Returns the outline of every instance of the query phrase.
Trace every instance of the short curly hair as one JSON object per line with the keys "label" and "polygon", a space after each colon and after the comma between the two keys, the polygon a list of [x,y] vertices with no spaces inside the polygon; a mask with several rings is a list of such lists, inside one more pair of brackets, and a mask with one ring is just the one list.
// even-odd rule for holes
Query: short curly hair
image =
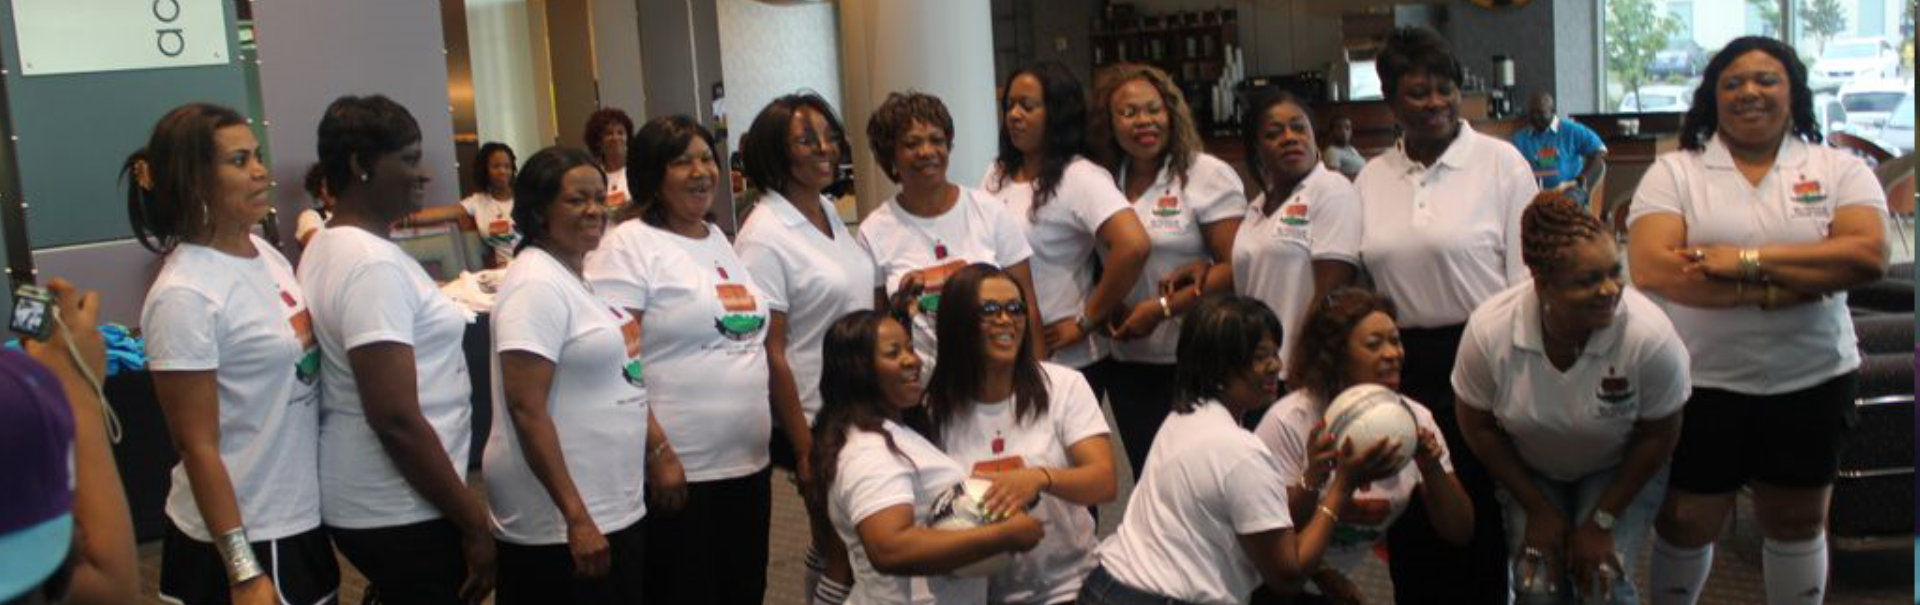
{"label": "short curly hair", "polygon": [[[582,140],[584,147],[599,160],[599,140],[605,134],[606,130],[616,125],[624,127],[630,138],[636,131],[635,124],[630,116],[620,109],[614,108],[602,108],[590,114],[585,126]],[[607,170],[616,170],[622,167],[602,167]]]}
{"label": "short curly hair", "polygon": [[915,122],[923,122],[941,129],[947,138],[949,147],[953,144],[955,132],[953,120],[945,105],[937,96],[910,90],[905,93],[892,93],[872,114],[867,125],[868,142],[875,159],[889,178],[897,183],[899,179],[896,168],[893,164],[899,138],[905,135]]}

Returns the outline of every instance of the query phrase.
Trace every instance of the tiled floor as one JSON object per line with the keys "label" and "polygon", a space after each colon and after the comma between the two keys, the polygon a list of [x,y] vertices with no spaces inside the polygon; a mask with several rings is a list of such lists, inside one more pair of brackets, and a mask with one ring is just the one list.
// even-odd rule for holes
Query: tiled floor
{"label": "tiled floor", "polygon": [[[1888,552],[1857,554],[1834,552],[1831,565],[1833,578],[1828,603],[1836,605],[1905,605],[1911,602],[1913,551],[1902,548]],[[804,605],[801,593],[803,566],[801,561],[808,539],[804,509],[786,477],[775,474],[774,495],[767,599],[768,605]],[[1722,541],[1702,605],[1750,605],[1765,602],[1760,572],[1759,540],[1752,530],[1752,513],[1743,508],[1732,535]],[[1392,592],[1385,565],[1371,560],[1353,575],[1370,603],[1390,603]],[[142,544],[140,551],[144,604],[162,603],[155,595],[159,565],[159,543]],[[1122,464],[1122,500],[1101,508],[1101,534],[1109,533],[1124,511],[1124,495],[1132,490],[1132,478]],[[342,560],[345,579],[341,591],[341,604],[358,605],[365,582]]]}

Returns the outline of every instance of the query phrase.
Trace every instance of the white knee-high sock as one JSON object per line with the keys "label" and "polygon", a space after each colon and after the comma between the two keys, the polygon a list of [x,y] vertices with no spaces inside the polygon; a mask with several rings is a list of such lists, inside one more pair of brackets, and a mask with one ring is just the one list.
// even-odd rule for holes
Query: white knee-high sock
{"label": "white knee-high sock", "polygon": [[813,547],[809,546],[805,553],[803,561],[804,572],[803,577],[803,595],[810,597],[815,594],[817,586],[824,575],[826,564],[823,556]]}
{"label": "white knee-high sock", "polygon": [[1770,605],[1820,604],[1825,596],[1828,563],[1826,537],[1822,534],[1808,540],[1791,542],[1765,539],[1763,549],[1763,568],[1766,591]]}
{"label": "white knee-high sock", "polygon": [[831,578],[822,575],[819,580],[811,596],[811,605],[842,605],[849,599],[851,587],[847,585],[843,585]]}
{"label": "white knee-high sock", "polygon": [[1651,603],[1655,605],[1693,605],[1698,599],[1711,569],[1714,547],[1712,543],[1696,548],[1690,548],[1673,545],[1656,534],[1650,564],[1649,586]]}

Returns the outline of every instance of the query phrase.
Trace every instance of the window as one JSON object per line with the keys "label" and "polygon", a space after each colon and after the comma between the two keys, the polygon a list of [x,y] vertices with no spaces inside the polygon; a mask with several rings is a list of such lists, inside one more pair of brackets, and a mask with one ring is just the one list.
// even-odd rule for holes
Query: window
{"label": "window", "polygon": [[1747,35],[1779,36],[1791,31],[1790,39],[1809,70],[1809,84],[1815,91],[1815,112],[1825,132],[1845,131],[1875,140],[1887,140],[1882,131],[1894,127],[1903,105],[1910,121],[1914,81],[1914,0],[1604,0],[1602,31],[1599,39],[1605,62],[1601,85],[1601,106],[1616,111],[1687,111],[1705,64],[1728,40]]}

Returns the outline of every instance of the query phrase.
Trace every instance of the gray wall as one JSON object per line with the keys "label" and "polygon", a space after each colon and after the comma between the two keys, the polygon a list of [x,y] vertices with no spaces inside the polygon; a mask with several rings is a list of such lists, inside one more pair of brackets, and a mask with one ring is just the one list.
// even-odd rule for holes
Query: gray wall
{"label": "gray wall", "polygon": [[[64,277],[82,287],[102,292],[104,321],[134,324],[158,258],[131,243],[124,194],[117,184],[118,169],[128,153],[144,145],[158,119],[174,107],[194,100],[214,103],[245,111],[249,103],[243,68],[237,60],[221,65],[22,77],[11,0],[0,0],[0,57],[5,68],[5,97],[13,131],[19,138],[0,151],[17,163],[20,192],[27,206],[25,231],[40,278]],[[238,56],[232,4],[224,2],[227,57]],[[10,287],[0,297],[8,315],[11,308]]]}
{"label": "gray wall", "polygon": [[[702,0],[637,0],[639,9],[639,43],[646,101],[646,115],[634,115],[638,126],[651,117],[678,114],[693,116],[710,129],[717,129],[711,110],[712,86],[723,79],[718,18],[715,3]],[[722,178],[712,211],[719,225],[730,234],[737,226],[730,188],[727,184],[729,146],[722,142],[716,153]],[[729,104],[728,113],[734,129],[745,129],[757,108],[746,109]],[[724,141],[727,135],[715,132]]]}
{"label": "gray wall", "polygon": [[459,179],[456,172],[446,58],[439,3],[378,0],[329,0],[325,2],[259,2],[253,5],[262,70],[260,78],[272,155],[272,173],[279,185],[274,194],[286,239],[290,242],[294,219],[306,198],[299,185],[308,166],[316,160],[316,127],[327,106],[340,95],[384,94],[409,109],[422,130],[423,165],[432,180],[427,184],[426,205],[457,204]]}

